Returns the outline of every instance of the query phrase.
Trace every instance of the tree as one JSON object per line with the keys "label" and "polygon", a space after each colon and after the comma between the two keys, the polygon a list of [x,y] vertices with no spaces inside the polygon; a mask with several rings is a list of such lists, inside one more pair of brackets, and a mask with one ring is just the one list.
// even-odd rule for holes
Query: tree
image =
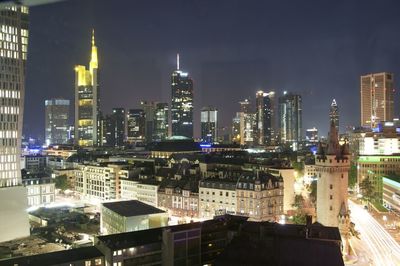
{"label": "tree", "polygon": [[296,194],[295,197],[293,205],[293,207],[296,207],[298,209],[302,208],[304,203],[304,199],[302,195],[300,195]]}
{"label": "tree", "polygon": [[306,224],[306,214],[302,212],[300,212],[293,216],[293,220],[292,220],[294,224],[304,224],[302,225]]}
{"label": "tree", "polygon": [[313,203],[315,203],[317,198],[317,180],[313,180],[310,185],[310,198]]}
{"label": "tree", "polygon": [[349,188],[353,188],[357,182],[357,168],[356,164],[352,163],[350,167],[350,169],[348,175],[348,186]]}
{"label": "tree", "polygon": [[370,201],[375,194],[375,191],[374,186],[370,179],[369,178],[365,178],[359,185],[360,189],[362,193],[363,197],[369,201]]}
{"label": "tree", "polygon": [[64,191],[64,190],[72,188],[71,187],[71,186],[66,175],[60,175],[55,178],[55,187]]}

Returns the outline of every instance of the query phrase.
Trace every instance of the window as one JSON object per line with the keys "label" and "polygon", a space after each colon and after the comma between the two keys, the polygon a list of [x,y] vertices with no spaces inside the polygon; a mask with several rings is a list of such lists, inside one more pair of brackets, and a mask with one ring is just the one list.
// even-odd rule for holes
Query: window
{"label": "window", "polygon": [[89,260],[90,261],[85,261],[85,266],[91,266],[91,261]]}
{"label": "window", "polygon": [[333,185],[331,183],[330,185],[330,189],[333,189]]}
{"label": "window", "polygon": [[333,196],[331,194],[330,197],[331,201],[333,198]]}
{"label": "window", "polygon": [[334,210],[333,209],[331,205],[330,207],[330,211]]}

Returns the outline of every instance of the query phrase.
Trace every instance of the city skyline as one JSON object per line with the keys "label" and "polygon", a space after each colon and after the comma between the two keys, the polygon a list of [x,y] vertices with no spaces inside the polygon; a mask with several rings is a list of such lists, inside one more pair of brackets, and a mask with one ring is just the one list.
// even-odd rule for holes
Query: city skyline
{"label": "city skyline", "polygon": [[[278,96],[285,90],[302,95],[304,103],[304,128],[319,127],[321,135],[326,135],[328,124],[324,122],[326,106],[334,97],[342,108],[343,120],[341,132],[346,125],[358,125],[359,119],[353,111],[351,102],[359,104],[359,77],[365,74],[386,71],[400,73],[396,60],[400,55],[395,48],[398,41],[391,33],[399,22],[395,16],[391,16],[392,9],[381,8],[373,9],[368,1],[359,8],[356,4],[340,2],[335,4],[335,10],[345,15],[349,12],[360,12],[357,20],[346,17],[327,15],[328,10],[319,4],[286,7],[283,3],[271,6],[279,13],[285,12],[292,19],[286,24],[270,25],[275,15],[269,13],[258,20],[250,19],[236,30],[230,28],[243,19],[238,10],[246,7],[246,14],[257,15],[269,5],[254,1],[248,5],[238,3],[223,13],[227,22],[219,21],[216,14],[228,4],[221,2],[208,11],[207,3],[195,5],[193,9],[175,2],[166,8],[172,12],[191,11],[202,23],[198,24],[190,17],[184,25],[180,25],[179,19],[172,18],[166,23],[160,23],[167,19],[161,11],[159,20],[151,21],[140,13],[152,12],[146,4],[139,5],[134,12],[133,28],[125,31],[125,26],[133,26],[119,19],[109,25],[101,18],[106,10],[113,16],[117,10],[107,5],[107,1],[85,2],[66,1],[55,5],[33,7],[31,12],[33,32],[28,69],[27,111],[24,132],[30,135],[43,135],[43,118],[32,116],[30,111],[37,107],[35,102],[42,102],[45,98],[60,97],[72,100],[71,80],[73,83],[73,65],[88,58],[86,46],[88,31],[95,27],[97,42],[102,44],[99,59],[102,66],[102,95],[103,111],[108,112],[114,107],[136,108],[141,99],[168,102],[170,92],[168,79],[175,66],[175,53],[180,52],[184,68],[193,77],[195,84],[194,116],[195,136],[200,136],[200,108],[211,104],[220,110],[220,124],[227,127],[237,110],[236,101],[250,96],[254,101],[254,93],[260,89],[267,91],[275,90]],[[313,20],[321,18],[319,12],[325,16],[320,26],[311,25]],[[49,57],[38,58],[40,50],[47,50]],[[39,81],[54,75],[49,86]],[[43,61],[41,68],[33,67],[38,60]],[[325,27],[333,29],[328,36],[324,30]],[[127,1],[119,1],[121,5],[131,6]],[[297,48],[290,44],[292,39],[298,43]],[[187,38],[190,34],[183,29],[189,29],[194,38]],[[165,29],[181,28],[174,33]],[[371,12],[375,13],[373,21],[369,21]],[[316,102],[314,98],[322,98],[327,100]],[[215,91],[221,92],[212,97],[208,97]],[[172,34],[167,40],[165,31]],[[399,109],[395,103],[395,117]],[[295,19],[303,22],[293,25]],[[330,42],[336,42],[335,48],[331,46]],[[304,32],[304,36],[299,36],[298,32]],[[113,31],[116,26],[122,30]],[[211,28],[206,34],[204,28]],[[66,33],[64,38],[58,32]],[[222,30],[225,34],[217,35]],[[349,24],[353,27],[342,27]],[[126,52],[129,56],[122,57]],[[122,11],[121,18],[126,11]]]}

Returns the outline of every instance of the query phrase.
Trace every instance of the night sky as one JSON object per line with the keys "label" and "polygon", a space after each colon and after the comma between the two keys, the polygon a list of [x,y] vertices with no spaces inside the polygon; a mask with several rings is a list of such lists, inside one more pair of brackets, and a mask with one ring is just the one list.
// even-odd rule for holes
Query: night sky
{"label": "night sky", "polygon": [[[26,87],[24,131],[27,136],[44,136],[44,100],[53,97],[64,97],[72,100],[74,95],[74,64],[89,65],[91,29],[95,28],[99,57],[101,99],[102,111],[107,114],[114,107],[136,108],[141,100],[170,101],[170,74],[175,68],[176,52],[180,53],[182,70],[189,72],[194,81],[194,95],[195,136],[199,136],[199,120],[201,106],[212,105],[219,109],[221,125],[230,126],[232,117],[239,109],[239,101],[250,96],[254,101],[256,91],[262,89],[267,91],[273,89],[280,95],[284,90],[299,93],[303,96],[303,130],[315,126],[325,135],[328,127],[328,112],[332,98],[336,98],[340,111],[340,123],[342,131],[346,126],[359,124],[360,115],[359,84],[360,75],[373,72],[389,71],[395,73],[396,90],[400,80],[400,1],[337,0],[333,1],[249,1],[162,0],[158,1],[112,0],[72,0],[54,4],[32,7],[30,11],[30,33]],[[398,92],[396,91],[395,110],[398,117]]]}

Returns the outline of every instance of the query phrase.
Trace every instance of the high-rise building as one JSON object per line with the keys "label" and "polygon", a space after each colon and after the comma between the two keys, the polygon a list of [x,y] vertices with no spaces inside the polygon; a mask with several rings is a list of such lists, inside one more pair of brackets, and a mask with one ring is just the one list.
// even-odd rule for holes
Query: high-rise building
{"label": "high-rise building", "polygon": [[240,104],[240,110],[239,114],[240,120],[240,143],[241,145],[245,145],[252,146],[254,142],[254,138],[255,118],[255,114],[251,107],[251,103],[248,99],[244,99],[246,100],[239,102]]}
{"label": "high-rise building", "polygon": [[45,141],[47,145],[54,144],[67,144],[69,137],[68,138],[69,120],[69,115],[70,101],[65,99],[51,99],[49,100],[45,100]]}
{"label": "high-rise building", "polygon": [[179,68],[179,53],[177,59],[177,70],[173,71],[171,78],[172,97],[171,104],[171,114],[172,136],[184,136],[189,138],[193,138],[193,82],[188,73],[182,72]]}
{"label": "high-rise building", "polygon": [[127,116],[127,139],[128,143],[132,144],[143,143],[146,141],[145,136],[145,125],[146,127],[145,113],[143,109],[130,109]]}
{"label": "high-rise building", "polygon": [[334,123],[335,126],[337,131],[339,132],[339,111],[338,106],[335,99],[333,99],[332,103],[331,103],[329,115],[330,117],[330,121]]}
{"label": "high-rise building", "polygon": [[100,126],[100,100],[98,78],[98,65],[97,48],[95,44],[94,32],[93,30],[92,38],[91,57],[88,71],[84,65],[75,65],[75,143],[80,146],[94,146],[101,145],[101,138],[99,137],[101,128]]}
{"label": "high-rise building", "polygon": [[318,133],[318,129],[314,127],[315,128],[307,129],[306,132],[306,141],[311,143],[315,143],[319,141]]}
{"label": "high-rise building", "polygon": [[274,92],[266,93],[262,91],[258,91],[256,94],[256,118],[255,139],[257,145],[271,145],[273,138],[273,102]]}
{"label": "high-rise building", "polygon": [[237,112],[235,117],[232,120],[232,142],[236,143],[240,143],[241,141],[241,131],[240,116],[240,112]]}
{"label": "high-rise building", "polygon": [[280,140],[281,144],[287,144],[291,145],[293,150],[297,150],[298,144],[302,139],[302,99],[300,95],[284,92],[283,96],[279,97],[279,120],[280,136]]}
{"label": "high-rise building", "polygon": [[125,108],[113,108],[111,115],[107,115],[103,120],[103,138],[105,138],[103,145],[113,147],[120,147],[124,145],[125,139]]}
{"label": "high-rise building", "polygon": [[379,122],[384,121],[392,121],[394,117],[394,77],[392,73],[382,72],[383,73],[378,73],[361,76],[361,126],[371,128],[375,128]]}
{"label": "high-rise building", "polygon": [[326,147],[324,147],[320,142],[315,160],[315,167],[317,179],[317,205],[316,209],[317,213],[317,221],[325,226],[335,227],[339,227],[344,245],[344,254],[346,254],[348,250],[349,227],[350,223],[348,204],[348,174],[350,167],[350,157],[347,142],[340,146],[339,142],[339,138],[334,121],[331,121],[329,135]]}
{"label": "high-rise building", "polygon": [[154,124],[153,141],[161,141],[167,138],[168,136],[168,124],[169,108],[168,103],[157,103],[156,106],[155,114],[154,119]]}
{"label": "high-rise building", "polygon": [[28,217],[26,211],[28,205],[26,188],[22,186],[20,163],[20,156],[24,107],[25,75],[28,41],[28,8],[24,6],[5,6],[0,11],[0,29],[1,33],[0,60],[1,73],[0,78],[0,96],[1,100],[0,111],[0,157],[1,161],[0,168],[0,217],[2,217],[0,225],[0,242],[7,241],[12,239],[24,237],[29,235],[29,228]]}
{"label": "high-rise building", "polygon": [[140,106],[141,104],[141,109],[143,109],[145,114],[145,138],[147,143],[152,142],[153,140],[154,128],[155,126],[154,121],[155,123],[156,105],[158,103],[151,101],[141,101]]}
{"label": "high-rise building", "polygon": [[215,108],[210,106],[208,107],[203,107],[201,111],[201,138],[203,142],[213,143],[217,141],[218,135],[217,131],[218,129],[218,110]]}

